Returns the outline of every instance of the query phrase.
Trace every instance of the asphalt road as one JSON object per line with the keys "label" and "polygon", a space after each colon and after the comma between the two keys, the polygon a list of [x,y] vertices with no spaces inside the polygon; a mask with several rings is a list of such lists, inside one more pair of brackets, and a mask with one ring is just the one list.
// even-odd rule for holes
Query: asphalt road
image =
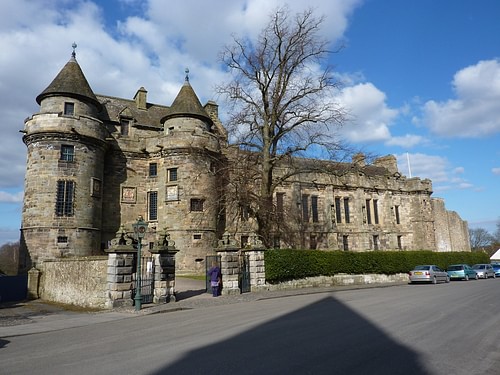
{"label": "asphalt road", "polygon": [[45,333],[0,339],[0,374],[209,374],[385,374],[435,374],[498,374],[500,365],[500,278],[438,285],[407,285],[293,296],[143,316],[106,323]]}

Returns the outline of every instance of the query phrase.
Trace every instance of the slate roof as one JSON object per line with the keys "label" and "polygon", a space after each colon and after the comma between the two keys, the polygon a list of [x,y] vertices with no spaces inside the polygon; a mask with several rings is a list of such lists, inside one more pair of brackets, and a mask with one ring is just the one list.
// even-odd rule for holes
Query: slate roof
{"label": "slate roof", "polygon": [[145,110],[138,109],[135,100],[126,99],[103,95],[96,95],[102,104],[104,109],[100,116],[103,121],[120,122],[120,117],[131,118],[135,119],[135,124],[145,126],[160,128],[162,127],[161,119],[167,115],[169,107],[155,104],[147,103],[147,109]]}
{"label": "slate roof", "polygon": [[50,84],[43,92],[36,97],[36,100],[39,105],[45,97],[59,95],[73,97],[80,100],[90,102],[100,108],[100,104],[92,90],[79,65],[74,56],[73,55],[66,64]]}
{"label": "slate roof", "polygon": [[208,122],[209,124],[213,124],[211,119],[201,104],[201,103],[193,89],[190,84],[187,78],[180,91],[172,104],[169,109],[167,115],[161,120],[163,124],[163,122],[172,117],[192,117],[201,119]]}

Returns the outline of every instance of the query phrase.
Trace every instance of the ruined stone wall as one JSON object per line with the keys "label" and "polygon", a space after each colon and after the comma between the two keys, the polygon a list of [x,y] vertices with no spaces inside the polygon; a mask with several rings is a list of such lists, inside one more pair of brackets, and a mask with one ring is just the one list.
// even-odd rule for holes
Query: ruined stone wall
{"label": "ruined stone wall", "polygon": [[57,260],[50,260],[39,263],[37,267],[40,271],[40,276],[39,297],[45,300],[84,307],[91,308],[105,308],[107,299],[107,272],[108,256],[100,256],[98,257],[76,257]]}
{"label": "ruined stone wall", "polygon": [[[422,180],[418,178],[407,179],[398,173],[393,156],[374,161],[375,167],[366,166],[359,156],[356,164],[360,169],[355,168],[327,173],[304,173],[296,175],[280,185],[275,191],[275,205],[278,193],[283,196],[284,206],[283,218],[277,230],[282,248],[291,247],[312,248],[328,250],[371,251],[376,250],[436,250],[436,242],[434,231],[434,214],[431,202],[432,186],[430,180]],[[229,231],[235,234],[238,241],[257,229],[255,221],[242,222],[238,220],[237,207],[228,206],[228,216],[237,220],[228,224]],[[313,218],[312,205],[313,197],[317,205],[317,216]]]}
{"label": "ruined stone wall", "polygon": [[469,251],[471,250],[467,223],[460,218],[456,212],[446,210],[444,200],[437,198],[433,198],[432,201],[434,220],[434,232],[436,240],[437,251]]}

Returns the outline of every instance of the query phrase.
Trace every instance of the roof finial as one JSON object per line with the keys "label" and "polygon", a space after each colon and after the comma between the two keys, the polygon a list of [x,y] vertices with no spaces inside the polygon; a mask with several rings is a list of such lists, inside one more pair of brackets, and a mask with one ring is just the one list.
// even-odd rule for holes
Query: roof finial
{"label": "roof finial", "polygon": [[72,55],[73,58],[76,58],[76,53],[75,51],[77,47],[77,44],[74,42],[73,41],[72,48],[73,48]]}
{"label": "roof finial", "polygon": [[185,68],[186,78],[185,76],[185,81],[188,82],[189,82],[189,68]]}

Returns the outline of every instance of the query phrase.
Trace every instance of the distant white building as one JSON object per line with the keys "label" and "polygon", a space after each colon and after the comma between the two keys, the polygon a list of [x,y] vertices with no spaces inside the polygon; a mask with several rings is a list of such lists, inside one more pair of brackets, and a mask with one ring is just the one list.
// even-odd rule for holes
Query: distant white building
{"label": "distant white building", "polygon": [[490,258],[491,261],[496,261],[500,262],[500,249],[498,249]]}

